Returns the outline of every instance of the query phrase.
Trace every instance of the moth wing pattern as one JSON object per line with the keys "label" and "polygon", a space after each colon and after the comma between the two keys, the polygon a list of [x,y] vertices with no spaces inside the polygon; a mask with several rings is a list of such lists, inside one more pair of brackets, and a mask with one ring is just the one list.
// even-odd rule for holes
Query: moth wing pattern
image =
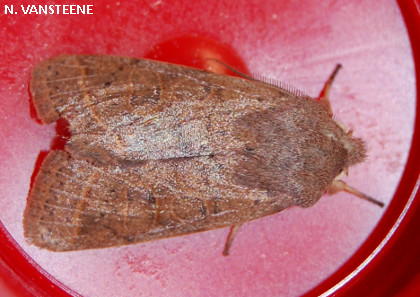
{"label": "moth wing pattern", "polygon": [[41,120],[47,123],[54,121],[61,117],[69,122],[71,137],[66,148],[73,156],[104,164],[120,162],[133,163],[149,159],[161,159],[207,155],[226,150],[225,144],[232,143],[232,122],[225,119],[235,119],[231,116],[262,107],[264,103],[268,107],[271,102],[260,102],[261,98],[271,98],[281,97],[282,90],[272,87],[265,87],[262,92],[257,90],[254,82],[213,74],[196,69],[143,59],[134,59],[110,56],[60,56],[41,63],[34,69],[30,86],[37,113]]}
{"label": "moth wing pattern", "polygon": [[207,157],[166,161],[156,160],[140,166],[122,169],[111,165],[103,167],[94,166],[86,161],[74,159],[65,151],[52,151],[46,158],[37,176],[29,198],[24,217],[25,236],[38,246],[56,251],[64,251],[107,247],[146,241],[234,225],[242,221],[260,217],[287,208],[286,199],[280,200],[268,197],[261,191],[250,194],[243,189],[229,186],[223,179],[225,173],[221,165],[226,160]]}

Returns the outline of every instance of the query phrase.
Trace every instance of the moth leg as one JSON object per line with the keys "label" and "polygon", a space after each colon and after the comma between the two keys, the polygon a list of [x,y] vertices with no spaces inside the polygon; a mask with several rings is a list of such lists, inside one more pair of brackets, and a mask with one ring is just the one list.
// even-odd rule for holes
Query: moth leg
{"label": "moth leg", "polygon": [[223,255],[226,256],[230,255],[229,254],[229,251],[233,241],[235,237],[237,232],[242,225],[241,223],[240,225],[236,225],[232,226],[226,242],[224,252],[223,250]]}
{"label": "moth leg", "polygon": [[331,87],[332,84],[338,72],[341,68],[342,66],[341,64],[337,64],[334,70],[326,82],[323,88],[318,97],[318,99],[330,116],[334,115],[333,114],[329,98],[329,94]]}
{"label": "moth leg", "polygon": [[341,180],[334,180],[332,184],[328,187],[327,192],[331,195],[336,193],[340,191],[345,191],[365,200],[366,200],[379,206],[382,207],[384,206],[384,203],[373,198],[369,196],[350,186],[343,181]]}

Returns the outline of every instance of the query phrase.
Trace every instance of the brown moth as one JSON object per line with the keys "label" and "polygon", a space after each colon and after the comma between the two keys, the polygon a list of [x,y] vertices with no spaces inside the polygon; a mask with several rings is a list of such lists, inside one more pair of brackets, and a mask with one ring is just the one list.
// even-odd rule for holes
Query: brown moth
{"label": "brown moth", "polygon": [[61,117],[68,121],[71,134],[64,151],[51,151],[43,162],[29,195],[23,221],[25,237],[37,246],[54,251],[66,251],[110,247],[170,237],[223,227],[233,226],[223,254],[228,255],[229,247],[239,226],[245,222],[276,213],[292,206],[309,207],[318,201],[325,191],[332,193],[344,190],[382,206],[383,204],[347,185],[339,179],[351,166],[364,160],[366,152],[364,141],[355,137],[333,118],[328,99],[328,92],[339,66],[326,82],[320,103],[307,96],[259,81],[221,75],[156,61],[109,56],[60,56],[40,63],[33,71],[30,88],[38,116],[44,123],[51,123]]}

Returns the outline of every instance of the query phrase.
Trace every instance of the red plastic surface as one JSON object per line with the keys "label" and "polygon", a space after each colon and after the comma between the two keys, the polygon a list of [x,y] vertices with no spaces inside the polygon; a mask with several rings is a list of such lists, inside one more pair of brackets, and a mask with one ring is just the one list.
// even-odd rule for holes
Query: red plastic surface
{"label": "red plastic surface", "polygon": [[[415,91],[420,89],[414,73],[420,74],[420,40],[416,31],[420,26],[419,1],[401,1],[397,4],[389,1],[301,1],[297,3],[286,1],[181,1],[95,1],[92,15],[22,15],[5,15],[0,5],[0,191],[0,296],[64,296],[80,294],[86,296],[312,296],[334,293],[338,296],[412,296],[419,293],[420,265],[420,197],[416,192],[419,186],[420,143],[419,104]],[[370,157],[364,164],[350,170],[348,182],[387,203],[386,209],[381,209],[343,193],[332,197],[324,196],[316,206],[305,210],[296,208],[245,225],[239,232],[229,257],[225,258],[221,254],[228,230],[223,229],[188,236],[118,248],[67,253],[51,253],[27,244],[23,238],[21,220],[35,164],[45,151],[62,145],[56,135],[65,133],[53,125],[40,125],[34,117],[27,88],[31,69],[38,61],[63,53],[110,54],[138,57],[149,57],[219,71],[218,65],[210,62],[209,58],[218,59],[244,72],[256,73],[288,82],[315,97],[336,63],[345,65],[333,87],[331,97],[334,112],[343,122],[368,141]],[[33,4],[38,1],[13,1],[17,10],[21,4]],[[55,4],[87,4],[80,1],[55,1]]]}

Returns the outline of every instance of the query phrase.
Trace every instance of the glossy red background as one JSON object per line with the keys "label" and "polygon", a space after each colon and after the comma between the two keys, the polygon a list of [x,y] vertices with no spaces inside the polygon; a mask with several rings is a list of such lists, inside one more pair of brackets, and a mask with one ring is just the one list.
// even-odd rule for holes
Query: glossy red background
{"label": "glossy red background", "polygon": [[[20,217],[37,153],[42,150],[48,150],[55,133],[54,127],[39,126],[31,116],[27,86],[31,68],[40,60],[62,53],[83,53],[114,54],[141,57],[145,56],[205,68],[218,67],[207,62],[209,57],[221,60],[245,72],[260,73],[288,81],[313,95],[317,93],[338,59],[343,58],[332,45],[340,38],[345,43],[363,36],[362,32],[342,32],[342,37],[332,36],[330,26],[341,21],[330,18],[333,13],[347,8],[349,12],[357,11],[357,6],[366,5],[359,1],[346,1],[343,5],[327,1],[292,4],[287,2],[230,2],[220,1],[213,5],[201,1],[191,2],[137,1],[108,3],[95,0],[93,16],[0,16],[0,35],[2,42],[0,54],[1,126],[1,186],[9,196],[3,198],[2,218],[8,221],[9,212]],[[384,215],[380,210],[341,196],[328,201],[324,198],[314,210],[303,212],[296,210],[253,224],[238,235],[231,258],[223,260],[220,255],[227,230],[219,230],[168,241],[119,249],[68,255],[66,260],[85,257],[91,266],[101,259],[106,267],[107,257],[121,259],[121,263],[109,262],[116,266],[117,278],[127,277],[132,272],[177,279],[183,284],[183,277],[176,274],[190,271],[199,280],[188,288],[172,287],[179,291],[166,292],[170,295],[181,293],[210,296],[221,287],[226,295],[242,295],[245,289],[268,293],[277,292],[273,269],[288,270],[287,264],[300,263],[309,270],[317,269],[308,264],[316,255],[284,260],[266,268],[267,260],[249,256],[257,253],[275,259],[269,251],[266,255],[260,251],[266,246],[285,252],[287,247],[277,245],[269,233],[278,229],[287,236],[295,227],[294,241],[299,234],[309,237],[300,227],[313,228],[306,232],[316,232],[318,225],[334,232],[333,237],[352,230],[344,224],[333,227],[319,221],[330,218],[357,219],[353,214],[360,210],[361,217],[373,218],[368,222],[354,221],[354,229],[367,228],[362,235],[349,235],[349,249],[354,248],[354,254],[341,265],[323,269],[334,273],[315,280],[304,280],[315,276],[297,270],[290,274],[291,287],[313,283],[313,287],[308,289],[307,296],[315,296],[324,293],[350,275],[347,281],[337,291],[338,296],[393,296],[397,294],[406,296],[419,291],[420,239],[417,235],[420,224],[420,212],[419,197],[413,197],[418,186],[419,168],[419,125],[417,117],[409,158],[398,188]],[[0,289],[3,296],[67,296],[66,287],[45,276],[41,268],[32,262],[14,241],[21,234],[7,232],[15,229],[10,225],[0,233]],[[410,34],[418,75],[420,44],[414,28],[420,28],[419,5],[412,1],[399,1],[400,7]],[[322,253],[328,241],[324,232],[312,233],[314,248],[299,245],[302,251]],[[361,47],[358,57],[368,69],[372,50],[379,56],[388,54],[373,48]],[[51,261],[56,255],[43,252],[38,254],[36,248],[23,246],[32,257]],[[96,285],[94,276],[86,275],[87,281],[82,284],[66,283],[73,291]],[[414,77],[395,78],[392,73],[379,74],[378,79],[405,80],[407,85],[415,83]],[[340,74],[342,85],[351,86],[348,81],[353,75],[356,84],[361,73]],[[212,278],[210,266],[217,264],[214,274],[226,270],[231,279]],[[351,96],[344,99],[332,99],[335,112],[347,103],[339,100],[354,100]],[[381,0],[377,7],[367,5],[372,10],[396,4]],[[324,256],[344,260],[338,250],[327,249],[335,253]],[[278,35],[286,36],[283,40],[291,44],[272,44]],[[153,289],[153,282],[145,281],[144,296]],[[355,26],[355,30],[381,30],[381,26],[361,27]],[[364,242],[364,235],[381,219],[370,237]],[[336,95],[349,91],[338,84]],[[61,267],[48,272],[54,277],[58,277]],[[256,280],[258,284],[241,283],[241,273],[246,281]],[[354,121],[356,134],[358,126],[370,124]],[[172,264],[172,275],[162,273]],[[173,253],[172,257],[162,257],[161,252]],[[296,218],[308,220],[306,225],[296,221]],[[296,54],[282,56],[282,50]],[[383,151],[391,150],[385,141]],[[351,214],[337,213],[344,208]],[[350,112],[353,107],[349,105],[343,111]],[[124,271],[126,263],[133,271]],[[110,290],[118,291],[118,287],[110,285]],[[389,16],[397,18],[398,10]],[[244,237],[255,237],[256,243]],[[382,241],[383,246],[372,254]],[[350,119],[341,111],[343,119]],[[76,1],[67,4],[83,4]],[[172,279],[163,279],[169,284]],[[372,255],[372,259],[362,262]]]}

